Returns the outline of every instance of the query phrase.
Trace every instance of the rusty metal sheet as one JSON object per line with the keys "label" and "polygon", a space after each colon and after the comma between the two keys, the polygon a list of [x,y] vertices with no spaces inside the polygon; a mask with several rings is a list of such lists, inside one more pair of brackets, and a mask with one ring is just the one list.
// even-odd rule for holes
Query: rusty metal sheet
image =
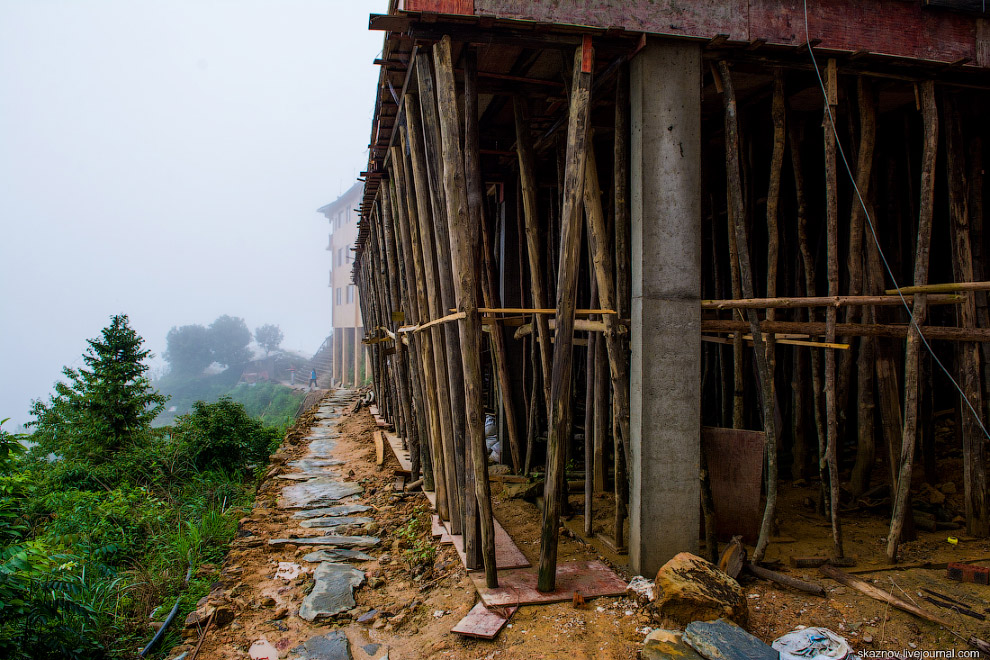
{"label": "rusty metal sheet", "polygon": [[499,607],[572,601],[576,592],[586,599],[600,597],[625,595],[626,581],[600,561],[565,562],[557,566],[556,590],[549,593],[542,593],[537,590],[537,572],[533,569],[518,569],[499,572],[499,587],[491,590],[486,586],[484,573],[479,572],[468,573],[486,607]]}
{"label": "rusty metal sheet", "polygon": [[496,611],[489,610],[482,602],[478,602],[467,615],[452,628],[452,632],[467,636],[491,640],[495,638],[519,607],[512,607],[500,608]]}
{"label": "rusty metal sheet", "polygon": [[765,438],[765,433],[758,431],[705,427],[702,431],[702,448],[707,459],[714,504],[716,535],[723,540],[735,535],[741,535],[745,543],[752,544],[756,542],[762,518],[761,493]]}

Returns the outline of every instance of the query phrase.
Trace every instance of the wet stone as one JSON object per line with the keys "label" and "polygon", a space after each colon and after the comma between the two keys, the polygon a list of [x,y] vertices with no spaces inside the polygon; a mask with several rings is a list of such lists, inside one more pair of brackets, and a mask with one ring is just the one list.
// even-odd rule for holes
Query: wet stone
{"label": "wet stone", "polygon": [[380,648],[379,644],[370,643],[362,646],[362,648],[368,656],[374,656]]}
{"label": "wet stone", "polygon": [[342,465],[344,462],[336,459],[314,458],[304,458],[287,462],[286,465],[302,472],[320,471],[323,468]]}
{"label": "wet stone", "polygon": [[372,561],[374,557],[358,550],[354,550],[342,548],[330,548],[306,554],[302,559],[305,561],[314,563],[328,561],[332,562],[347,561]]}
{"label": "wet stone", "polygon": [[376,537],[366,536],[355,536],[327,535],[325,536],[296,538],[294,539],[269,539],[269,545],[284,545],[288,544],[303,545],[326,545],[344,548],[351,547],[370,547],[378,545],[380,539]]}
{"label": "wet stone", "polygon": [[310,594],[304,599],[299,611],[299,616],[308,621],[313,621],[321,618],[330,617],[355,607],[356,603],[353,596],[353,590],[362,584],[365,576],[364,572],[345,564],[325,562],[319,565],[314,573],[314,587]]}
{"label": "wet stone", "polygon": [[696,621],[687,625],[683,637],[684,641],[701,655],[709,660],[779,660],[779,653],[729,620],[723,618],[715,621]]}
{"label": "wet stone", "polygon": [[328,634],[312,637],[303,644],[290,650],[299,656],[300,660],[353,660],[349,642],[345,634],[339,631],[334,631]]}
{"label": "wet stone", "polygon": [[362,525],[373,522],[372,518],[362,517],[349,517],[344,516],[340,517],[327,517],[304,520],[299,524],[306,528],[325,528],[346,525]]}
{"label": "wet stone", "polygon": [[345,497],[361,493],[364,489],[357,484],[340,482],[325,478],[315,478],[305,482],[282,488],[283,508],[310,508],[330,505]]}
{"label": "wet stone", "polygon": [[339,505],[328,507],[323,507],[299,511],[293,514],[293,518],[301,519],[340,516],[349,516],[355,513],[361,513],[370,510],[369,506],[357,504],[349,504],[347,505]]}

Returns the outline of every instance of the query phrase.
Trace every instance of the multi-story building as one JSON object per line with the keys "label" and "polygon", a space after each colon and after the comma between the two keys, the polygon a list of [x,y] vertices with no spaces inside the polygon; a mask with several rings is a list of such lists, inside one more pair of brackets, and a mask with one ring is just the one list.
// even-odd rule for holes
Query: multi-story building
{"label": "multi-story building", "polygon": [[359,217],[355,209],[360,202],[362,194],[362,184],[356,183],[336,200],[317,210],[329,220],[330,230],[327,250],[330,254],[329,285],[331,289],[332,321],[332,380],[337,385],[355,386],[365,382],[365,348],[362,343],[363,331],[359,303],[356,288],[351,281],[351,265],[354,258],[352,249],[357,237]]}

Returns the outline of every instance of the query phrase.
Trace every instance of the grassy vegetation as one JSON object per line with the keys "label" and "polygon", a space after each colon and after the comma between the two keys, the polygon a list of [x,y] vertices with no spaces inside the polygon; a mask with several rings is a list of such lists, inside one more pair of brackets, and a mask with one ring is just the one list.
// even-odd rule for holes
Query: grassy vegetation
{"label": "grassy vegetation", "polygon": [[[130,658],[153,636],[151,621],[161,621],[177,597],[182,596],[179,622],[208,591],[240,519],[249,508],[269,454],[281,443],[282,427],[299,406],[286,399],[275,405],[282,393],[252,387],[244,396],[254,410],[264,409],[279,427],[268,426],[250,415],[245,405],[225,396],[211,403],[195,402],[169,426],[153,428],[151,423],[166,402],[145,377],[143,341],[128,326],[126,317],[115,317],[101,337],[90,341],[83,369],[65,371],[66,379],[47,402],[37,402],[32,411],[36,418],[29,437],[0,432],[0,657],[13,659]],[[177,628],[158,650],[159,657],[179,638]],[[194,575],[187,585],[183,580],[190,564]]]}

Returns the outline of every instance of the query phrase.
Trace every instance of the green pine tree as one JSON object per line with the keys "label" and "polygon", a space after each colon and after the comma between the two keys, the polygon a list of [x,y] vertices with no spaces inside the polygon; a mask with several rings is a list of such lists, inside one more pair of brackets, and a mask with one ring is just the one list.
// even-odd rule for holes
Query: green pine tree
{"label": "green pine tree", "polygon": [[66,462],[99,466],[114,458],[121,451],[134,448],[147,440],[152,421],[163,408],[167,398],[155,391],[146,375],[148,368],[144,361],[151,353],[141,347],[145,341],[129,326],[126,314],[112,317],[110,325],[103,329],[99,338],[88,340],[89,347],[83,356],[86,367],[77,369],[63,368],[66,380],[58,382],[48,404],[36,400],[31,411],[36,418],[33,439],[45,453],[53,453]]}

